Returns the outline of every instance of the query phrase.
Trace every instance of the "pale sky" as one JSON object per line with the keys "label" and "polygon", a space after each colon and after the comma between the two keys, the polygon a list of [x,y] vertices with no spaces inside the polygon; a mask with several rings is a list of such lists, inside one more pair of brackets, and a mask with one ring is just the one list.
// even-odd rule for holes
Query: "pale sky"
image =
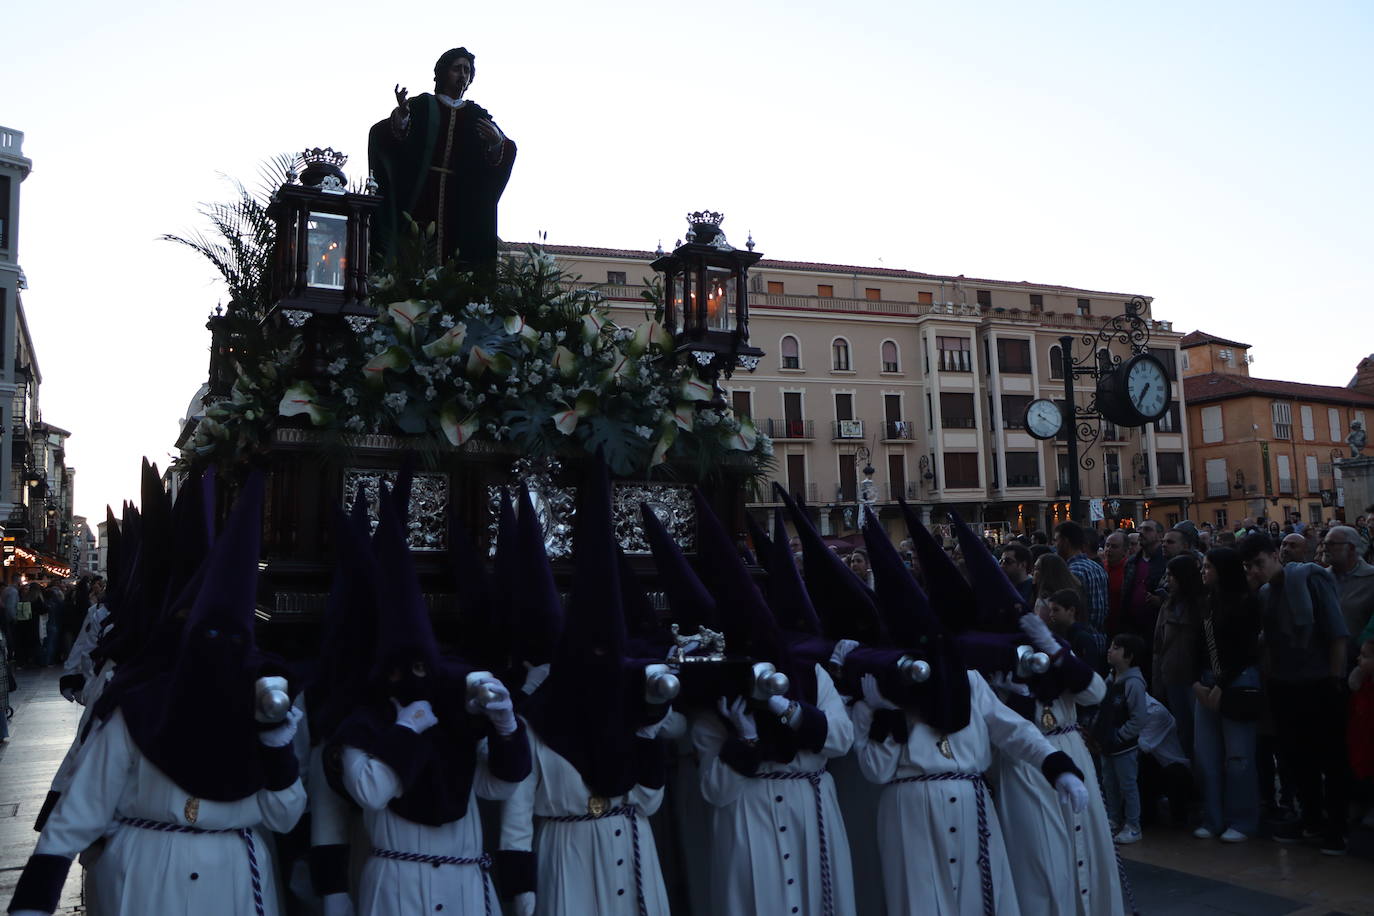
{"label": "pale sky", "polygon": [[765,256],[1057,284],[1154,296],[1154,316],[1252,343],[1257,376],[1343,386],[1374,345],[1371,323],[1374,3],[1259,3],[791,2],[411,4],[146,2],[132,5],[70,0],[8,9],[6,52],[0,56],[0,124],[22,131],[35,171],[23,185],[19,255],[30,284],[24,299],[43,375],[43,419],[72,431],[67,460],[77,469],[77,511],[93,519],[137,490],[139,456],[167,464],[185,406],[206,376],[208,340],[203,321],[225,292],[208,262],[156,236],[197,228],[196,204],[230,196],[220,172],[253,183],[261,160],[318,144],[349,153],[349,177],[366,174],[366,129],[390,111],[394,83],[432,92],[432,63],[447,48],[464,44],[478,56],[471,92],[520,148],[499,218],[503,238],[646,249],[682,235],[688,210],[723,209],[732,241],[751,231]]}

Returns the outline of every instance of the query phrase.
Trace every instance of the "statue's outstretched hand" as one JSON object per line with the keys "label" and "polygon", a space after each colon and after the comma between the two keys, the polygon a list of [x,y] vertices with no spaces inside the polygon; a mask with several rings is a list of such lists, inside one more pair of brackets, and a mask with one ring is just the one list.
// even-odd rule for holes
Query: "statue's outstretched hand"
{"label": "statue's outstretched hand", "polygon": [[490,146],[498,144],[504,140],[504,136],[490,119],[481,118],[475,121],[475,128],[480,137]]}
{"label": "statue's outstretched hand", "polygon": [[398,110],[404,111],[407,109],[408,95],[408,91],[406,87],[402,87],[396,83],[394,90]]}

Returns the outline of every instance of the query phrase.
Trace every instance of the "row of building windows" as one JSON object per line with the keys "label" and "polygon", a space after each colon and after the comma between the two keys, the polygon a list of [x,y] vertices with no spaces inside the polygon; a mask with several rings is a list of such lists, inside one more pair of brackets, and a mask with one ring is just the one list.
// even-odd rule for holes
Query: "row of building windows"
{"label": "row of building windows", "polygon": [[[972,341],[966,336],[936,336],[936,369],[943,373],[969,373],[973,372]],[[1033,373],[1030,340],[1025,338],[997,338],[997,363],[1000,374],[1029,375]],[[800,345],[797,336],[785,335],[779,343],[780,369],[802,370]],[[854,371],[850,342],[845,337],[835,337],[831,343],[831,371]],[[898,344],[889,338],[880,344],[881,372],[898,373],[902,371]],[[1064,370],[1062,349],[1057,345],[1049,347],[1048,356],[1051,379],[1064,379]],[[1177,382],[1177,352],[1169,348],[1150,351],[1163,362],[1169,378]],[[1115,358],[1106,348],[1098,350],[1097,358],[1100,369],[1110,369]],[[926,372],[930,371],[928,354]]]}
{"label": "row of building windows", "polygon": [[[979,452],[945,452],[936,465],[923,455],[919,465],[931,487],[950,489],[978,489],[983,486]],[[1033,451],[1009,451],[1003,454],[1007,488],[1036,488],[1041,486],[1040,454]],[[887,498],[895,500],[898,494],[911,498],[918,496],[908,482],[906,454],[888,453],[887,458]],[[836,498],[842,501],[854,501],[859,491],[858,467],[854,455],[841,453],[837,458]],[[1180,452],[1161,452],[1156,454],[1159,484],[1179,486],[1186,483],[1184,454]],[[808,488],[807,455],[799,453],[790,453],[785,456],[786,484],[790,491],[815,494]],[[1119,452],[1107,452],[1103,475],[1107,494],[1124,494]],[[1069,491],[1069,470],[1067,453],[1057,453],[1057,492],[1063,494]],[[1149,485],[1148,466],[1141,462],[1135,469],[1144,487]],[[1000,487],[994,471],[993,487]],[[881,486],[876,496],[882,498]]]}

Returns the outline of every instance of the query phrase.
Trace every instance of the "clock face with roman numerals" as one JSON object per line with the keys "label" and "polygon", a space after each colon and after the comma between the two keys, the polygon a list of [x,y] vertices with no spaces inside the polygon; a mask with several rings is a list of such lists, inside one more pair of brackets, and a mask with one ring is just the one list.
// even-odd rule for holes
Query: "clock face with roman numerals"
{"label": "clock face with roman numerals", "polygon": [[1170,401],[1170,384],[1164,366],[1157,358],[1145,353],[1133,357],[1125,368],[1126,393],[1129,404],[1141,417],[1144,422],[1149,423],[1159,419],[1167,413]]}

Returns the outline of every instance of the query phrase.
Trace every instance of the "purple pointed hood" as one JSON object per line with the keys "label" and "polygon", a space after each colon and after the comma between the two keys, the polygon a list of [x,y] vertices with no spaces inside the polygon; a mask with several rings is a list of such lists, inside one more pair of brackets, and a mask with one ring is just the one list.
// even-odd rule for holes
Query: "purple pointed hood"
{"label": "purple pointed hood", "polygon": [[955,633],[973,627],[976,619],[976,600],[972,588],[942,547],[905,501],[898,498],[932,604],[946,629]]}
{"label": "purple pointed hood", "polygon": [[622,601],[629,640],[628,654],[632,657],[639,657],[660,659],[665,657],[673,641],[670,633],[660,622],[658,614],[629,558],[617,543],[616,551],[620,577]]}
{"label": "purple pointed hood", "polygon": [[[435,827],[467,816],[476,764],[476,746],[484,733],[466,711],[466,675],[474,668],[464,660],[440,655],[409,547],[397,498],[383,490],[380,523],[373,538],[376,584],[372,597],[376,607],[376,648],[369,688],[335,732],[331,744],[354,747],[388,762],[402,774],[403,793],[388,804],[389,809],[407,820]],[[395,702],[404,705],[420,700],[429,701],[439,723],[418,735],[408,735],[396,726]]]}
{"label": "purple pointed hood", "polygon": [[603,460],[592,461],[579,488],[574,537],[575,568],[573,589],[547,681],[529,702],[527,719],[543,741],[574,766],[593,795],[612,797],[624,794],[636,783],[634,743],[639,711],[631,702],[635,673],[626,660],[627,635],[622,606],[619,566],[616,557],[608,472]]}
{"label": "purple pointed hood", "polygon": [[449,520],[449,557],[455,590],[457,610],[457,637],[468,653],[470,661],[484,670],[490,670],[510,687],[508,669],[512,665],[511,636],[506,625],[506,601],[500,593],[495,579],[488,570],[477,544],[467,526],[463,524],[455,507],[451,505]]}
{"label": "purple pointed hood", "polygon": [[755,519],[752,513],[745,512],[746,525],[753,548],[754,555],[759,565],[766,571],[770,570],[772,541],[765,529]]}
{"label": "purple pointed hood", "polygon": [[787,644],[772,612],[741,558],[733,540],[698,488],[694,488],[693,493],[697,522],[697,555],[699,575],[709,591],[716,597],[718,614],[725,632],[727,651],[733,655],[746,655],[757,661],[767,661],[786,671],[790,666]]}
{"label": "purple pointed hood", "polygon": [[769,604],[783,629],[799,634],[808,634],[819,637],[823,635],[821,621],[792,555],[781,508],[774,508],[774,536],[769,540],[768,587]]}
{"label": "purple pointed hood", "polygon": [[144,755],[189,795],[216,801],[232,801],[249,797],[263,788],[265,778],[254,716],[254,683],[262,663],[254,639],[254,628],[264,486],[262,474],[255,472],[249,477],[217,543],[205,562],[203,580],[185,624],[175,665],[169,671],[130,691],[120,704],[132,738]]}
{"label": "purple pointed hood", "polygon": [[167,581],[162,601],[162,610],[165,615],[168,604],[177,598],[202,565],[208,553],[211,539],[206,520],[205,493],[204,479],[213,480],[213,471],[207,471],[201,476],[192,475],[184,482],[172,507],[170,520],[171,534],[170,552],[171,556]]}
{"label": "purple pointed hood", "polygon": [[439,651],[407,541],[404,522],[394,501],[384,487],[380,501],[380,522],[373,538],[373,551],[379,570],[375,600],[377,607],[374,656],[369,678],[376,696],[393,696],[404,704],[425,698],[433,702],[432,679],[439,667]]}
{"label": "purple pointed hood", "polygon": [[929,599],[906,567],[873,512],[865,507],[867,518],[863,533],[876,583],[879,608],[895,645],[904,652],[927,661],[933,670],[928,681],[919,684],[899,685],[894,677],[879,677],[884,694],[895,700],[899,697],[936,731],[947,735],[968,725],[971,702],[967,671],[953,641],[930,606]]}
{"label": "purple pointed hood", "polygon": [[1031,611],[1018,589],[1012,584],[982,539],[974,534],[955,511],[950,508],[949,513],[969,574],[976,601],[978,629],[1002,632],[1019,632],[1018,621],[1022,615]]}
{"label": "purple pointed hood", "polygon": [[318,669],[305,694],[312,744],[326,743],[355,707],[367,701],[371,689],[366,679],[358,675],[372,668],[377,614],[376,595],[379,589],[377,564],[372,551],[364,495],[360,490],[349,517],[335,507],[332,526],[335,566],[322,627]]}
{"label": "purple pointed hood", "polygon": [[504,540],[498,546],[498,556],[502,574],[509,577],[500,580],[500,586],[508,591],[511,603],[510,624],[513,628],[516,665],[523,670],[523,664],[540,665],[551,661],[555,653],[555,646],[564,627],[564,610],[545,545],[544,532],[526,486],[520,484],[517,497],[518,515],[515,522],[514,553],[507,562]]}
{"label": "purple pointed hood", "polygon": [[826,636],[832,639],[848,638],[870,645],[885,645],[887,640],[877,609],[874,593],[844,563],[839,556],[828,548],[801,507],[775,482],[775,493],[788,510],[803,547],[803,561],[805,585],[824,627]]}
{"label": "purple pointed hood", "polygon": [[701,625],[720,631],[716,599],[703,584],[686,559],[678,545],[648,504],[640,504],[643,528],[655,561],[659,582],[666,594],[671,613],[670,622],[678,625],[680,634],[688,635],[696,632]]}

